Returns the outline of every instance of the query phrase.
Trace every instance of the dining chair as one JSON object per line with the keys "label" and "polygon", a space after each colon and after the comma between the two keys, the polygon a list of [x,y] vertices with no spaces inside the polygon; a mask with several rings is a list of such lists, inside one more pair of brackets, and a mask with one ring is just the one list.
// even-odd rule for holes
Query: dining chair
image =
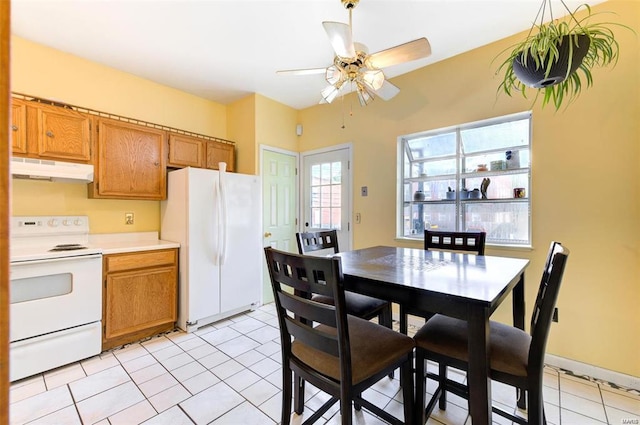
{"label": "dining chair", "polygon": [[[474,253],[477,255],[484,255],[486,236],[486,232],[476,231],[461,232],[447,231],[424,230],[424,250],[437,250],[467,252]],[[400,321],[399,330],[404,334],[408,334],[408,315],[420,316],[428,320],[433,314],[415,309],[409,308],[403,305],[399,305],[400,315]]]}
{"label": "dining chair", "polygon": [[[277,311],[281,341],[283,387],[281,424],[288,425],[291,419],[292,385],[294,380],[294,411],[301,416],[304,410],[304,386],[306,381],[330,395],[329,400],[312,414],[303,424],[315,423],[333,404],[340,401],[341,424],[348,425],[352,424],[352,405],[358,410],[363,407],[392,424],[413,424],[413,390],[412,367],[414,342],[412,338],[370,321],[347,314],[341,261],[339,257],[317,257],[288,253],[267,246],[265,253]],[[411,384],[403,385],[404,423],[373,403],[362,398],[362,393],[392,371],[400,367],[404,381]],[[318,294],[331,297],[334,301],[331,305],[315,301],[307,294]]]}
{"label": "dining chair", "polygon": [[[347,291],[345,293],[347,313],[368,320],[377,316],[379,324],[392,329],[392,307],[391,302]],[[336,230],[312,232],[296,233],[296,237],[299,254],[306,255],[317,251],[333,249],[333,253],[339,253],[339,248],[337,234]],[[333,301],[330,297],[324,295],[316,294],[312,296],[315,301],[321,302],[332,305]]]}
{"label": "dining chair", "polygon": [[[553,315],[569,251],[557,242],[552,242],[542,276],[530,323],[530,334],[515,327],[492,321],[489,328],[489,377],[493,380],[504,383],[525,391],[528,410],[528,421],[494,406],[492,411],[514,422],[533,425],[546,424],[543,402],[543,383],[544,355]],[[446,391],[451,392],[468,400],[468,387],[447,378],[447,366],[468,371],[468,337],[466,321],[437,314],[429,320],[414,336],[416,343],[416,423],[423,424],[430,415],[437,400],[442,411],[446,408]],[[425,378],[438,380],[439,384],[425,410]],[[439,373],[425,373],[425,360],[431,360],[439,363]]]}

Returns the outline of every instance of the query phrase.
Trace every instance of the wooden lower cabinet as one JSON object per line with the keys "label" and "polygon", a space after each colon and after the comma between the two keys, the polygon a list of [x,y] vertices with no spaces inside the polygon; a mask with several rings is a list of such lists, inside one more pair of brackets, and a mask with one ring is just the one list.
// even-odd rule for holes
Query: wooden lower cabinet
{"label": "wooden lower cabinet", "polygon": [[110,254],[103,257],[104,286],[103,291],[103,330],[102,349],[104,350],[138,340],[174,328],[177,317],[177,249],[170,249],[118,254]]}

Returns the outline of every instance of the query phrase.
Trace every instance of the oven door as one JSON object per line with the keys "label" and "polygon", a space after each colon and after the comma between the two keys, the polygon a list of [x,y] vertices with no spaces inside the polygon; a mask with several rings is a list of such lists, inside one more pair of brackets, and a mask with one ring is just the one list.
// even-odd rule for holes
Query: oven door
{"label": "oven door", "polygon": [[13,342],[102,320],[101,319],[102,301],[102,254],[11,263],[10,270],[10,341]]}

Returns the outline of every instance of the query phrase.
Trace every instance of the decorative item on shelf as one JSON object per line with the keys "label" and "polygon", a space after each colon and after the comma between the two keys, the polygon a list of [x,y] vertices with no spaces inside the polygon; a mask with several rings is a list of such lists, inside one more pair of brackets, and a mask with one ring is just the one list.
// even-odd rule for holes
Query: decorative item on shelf
{"label": "decorative item on shelf", "polygon": [[451,187],[448,187],[448,191],[446,193],[446,199],[449,200],[455,200],[455,190],[452,190]]}
{"label": "decorative item on shelf", "polygon": [[503,160],[497,160],[495,161],[491,161],[490,164],[490,169],[491,171],[504,170],[506,169],[506,162]]}
{"label": "decorative item on shelf", "polygon": [[468,199],[469,197],[469,192],[466,188],[462,188],[459,194],[460,199]]}
{"label": "decorative item on shelf", "polygon": [[487,165],[485,164],[478,164],[476,170],[477,171],[479,172],[484,171],[488,171]]}
{"label": "decorative item on shelf", "polygon": [[476,188],[471,191],[469,191],[468,196],[469,199],[480,199],[481,197],[481,193],[479,189],[477,188]]}
{"label": "decorative item on shelf", "polygon": [[489,185],[491,181],[489,178],[483,178],[480,189],[481,195],[482,195],[482,199],[487,199],[487,197],[486,193]]}
{"label": "decorative item on shelf", "polygon": [[515,151],[509,150],[505,152],[506,166],[507,169],[515,169],[520,168],[519,153],[519,151]]}
{"label": "decorative item on shelf", "polygon": [[[511,49],[510,53],[498,68],[497,73],[504,72],[498,90],[510,96],[515,92],[527,97],[527,87],[538,89],[533,104],[543,93],[542,108],[551,101],[557,111],[565,100],[569,104],[580,94],[582,87],[590,87],[593,79],[591,69],[595,66],[606,66],[617,63],[619,45],[610,26],[614,26],[632,29],[624,24],[610,22],[594,23],[586,22],[592,17],[602,13],[592,13],[589,4],[581,4],[572,13],[562,0],[562,4],[568,13],[568,17],[562,20],[554,19],[550,0],[543,0],[540,9],[526,38],[505,50]],[[575,15],[581,8],[585,9],[586,15],[578,20]],[[547,10],[550,18],[549,22],[544,23]]]}
{"label": "decorative item on shelf", "polygon": [[514,198],[525,198],[526,196],[525,188],[513,188]]}
{"label": "decorative item on shelf", "polygon": [[425,195],[423,191],[421,190],[416,190],[413,196],[413,200],[416,201],[424,201],[425,199]]}

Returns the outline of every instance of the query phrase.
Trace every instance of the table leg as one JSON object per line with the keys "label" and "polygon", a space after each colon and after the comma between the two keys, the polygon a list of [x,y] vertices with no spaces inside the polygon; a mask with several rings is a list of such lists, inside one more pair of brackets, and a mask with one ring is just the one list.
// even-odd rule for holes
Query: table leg
{"label": "table leg", "polygon": [[524,271],[520,276],[519,280],[513,290],[512,295],[512,306],[513,322],[514,326],[520,329],[525,330],[525,292]]}
{"label": "table leg", "polygon": [[469,312],[468,328],[469,334],[468,344],[469,356],[469,366],[467,379],[469,390],[469,396],[470,412],[474,425],[486,425],[491,424],[491,384],[488,376],[489,366],[489,355],[488,351],[489,343],[489,321],[488,312],[485,308],[471,308]]}
{"label": "table leg", "polygon": [[[525,290],[524,271],[520,276],[519,281],[514,288],[512,295],[512,301],[513,323],[515,327],[524,330],[525,328]],[[517,402],[517,406],[522,409],[526,409],[526,391],[519,387],[516,392]]]}

